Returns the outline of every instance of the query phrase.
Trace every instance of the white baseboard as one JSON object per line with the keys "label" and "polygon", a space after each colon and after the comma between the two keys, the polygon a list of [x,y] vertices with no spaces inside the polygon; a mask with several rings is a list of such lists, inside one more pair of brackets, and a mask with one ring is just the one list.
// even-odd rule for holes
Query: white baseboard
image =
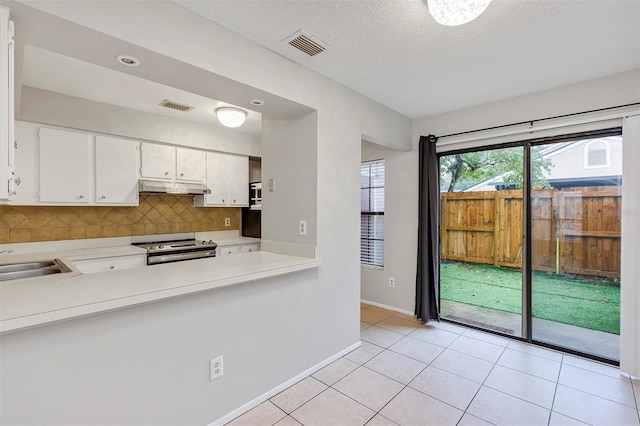
{"label": "white baseboard", "polygon": [[358,342],[330,357],[301,373],[272,389],[268,391],[249,402],[236,409],[214,421],[208,426],[221,426],[227,423],[286,389],[328,365],[350,352],[360,347],[362,344],[359,340]]}
{"label": "white baseboard", "polygon": [[362,303],[371,305],[389,310],[409,315],[415,316],[414,312],[402,309],[396,307],[390,306],[375,302],[363,299],[360,299]]}

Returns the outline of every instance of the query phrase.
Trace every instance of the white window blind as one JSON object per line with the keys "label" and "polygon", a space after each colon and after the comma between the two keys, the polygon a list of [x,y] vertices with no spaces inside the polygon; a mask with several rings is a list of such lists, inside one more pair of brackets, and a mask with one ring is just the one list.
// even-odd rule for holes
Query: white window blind
{"label": "white window blind", "polygon": [[383,267],[384,263],[384,196],[385,174],[385,165],[384,160],[379,160],[375,161],[365,162],[361,164],[361,264]]}

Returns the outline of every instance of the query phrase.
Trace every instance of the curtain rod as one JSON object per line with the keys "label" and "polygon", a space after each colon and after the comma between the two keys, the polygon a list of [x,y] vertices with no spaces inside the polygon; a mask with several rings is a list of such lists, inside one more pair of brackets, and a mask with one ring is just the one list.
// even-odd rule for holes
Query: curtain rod
{"label": "curtain rod", "polygon": [[555,116],[537,119],[529,120],[502,125],[467,131],[455,133],[439,136],[429,135],[429,142],[435,143],[441,138],[456,136],[491,130],[504,128],[526,124],[533,126],[534,123],[561,118],[576,116],[591,113],[605,111],[634,106],[640,106],[640,102],[592,110]]}

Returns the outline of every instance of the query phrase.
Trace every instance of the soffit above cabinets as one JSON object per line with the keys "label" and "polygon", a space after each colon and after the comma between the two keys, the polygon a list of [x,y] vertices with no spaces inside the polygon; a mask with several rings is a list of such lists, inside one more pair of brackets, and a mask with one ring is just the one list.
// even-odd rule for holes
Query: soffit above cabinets
{"label": "soffit above cabinets", "polygon": [[[223,127],[215,116],[215,109],[229,104],[125,73],[86,62],[27,44],[24,50],[24,58],[22,76],[22,85],[116,106],[160,115],[210,126]],[[262,113],[242,108],[248,112],[246,122],[236,131],[257,135],[261,133]],[[166,100],[192,107],[190,111],[182,111],[172,108],[163,107],[161,103]]]}
{"label": "soffit above cabinets", "polygon": [[[219,106],[236,106],[248,112],[247,123],[240,128],[224,130],[255,135],[261,135],[261,123],[262,119],[285,120],[304,115],[314,110],[306,106],[206,70],[55,16],[23,3],[6,1],[11,10],[11,17],[16,26],[15,63],[16,111],[19,115],[22,86],[30,87],[121,107],[165,116],[215,127],[221,127],[215,115],[215,108]],[[159,106],[164,99],[182,104],[195,106],[190,112],[183,112]],[[140,65],[135,67],[126,66],[116,61],[117,55],[131,55],[140,61]],[[264,101],[264,105],[252,105],[251,101],[257,99]]]}

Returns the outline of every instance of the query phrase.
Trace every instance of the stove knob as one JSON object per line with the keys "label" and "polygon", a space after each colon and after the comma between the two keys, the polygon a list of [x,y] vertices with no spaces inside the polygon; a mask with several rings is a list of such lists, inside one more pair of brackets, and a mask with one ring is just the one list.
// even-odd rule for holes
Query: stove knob
{"label": "stove knob", "polygon": [[158,249],[163,249],[164,247],[165,246],[162,245],[158,246]]}
{"label": "stove knob", "polygon": [[151,250],[155,250],[156,248],[156,246],[152,245],[148,248]]}
{"label": "stove knob", "polygon": [[211,240],[209,240],[208,244],[212,244],[211,245],[215,243]]}
{"label": "stove knob", "polygon": [[203,245],[207,244],[206,241],[203,240],[202,243]]}

